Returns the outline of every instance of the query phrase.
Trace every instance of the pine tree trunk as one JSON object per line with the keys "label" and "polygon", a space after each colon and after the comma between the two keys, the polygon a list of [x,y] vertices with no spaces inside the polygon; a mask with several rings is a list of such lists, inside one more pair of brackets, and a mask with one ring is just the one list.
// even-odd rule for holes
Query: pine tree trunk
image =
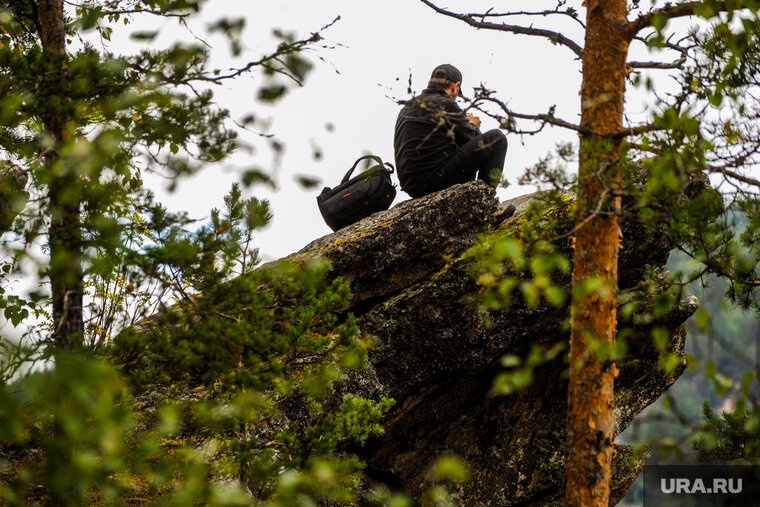
{"label": "pine tree trunk", "polygon": [[[82,345],[84,331],[83,318],[83,273],[81,257],[81,242],[80,201],[76,176],[69,168],[56,168],[59,147],[67,138],[67,118],[63,111],[47,112],[43,118],[46,132],[54,139],[54,147],[46,154],[45,163],[51,175],[56,170],[56,176],[51,178],[49,186],[50,216],[49,244],[51,261],[49,273],[51,284],[53,307],[54,341],[57,347],[70,348]],[[60,61],[60,55],[66,52],[66,43],[62,0],[37,0],[38,25],[43,48],[50,55],[51,61]],[[65,66],[59,66],[58,72],[65,72]]]}
{"label": "pine tree trunk", "polygon": [[[579,162],[579,184],[573,276],[573,303],[571,321],[570,375],[568,396],[567,457],[565,472],[564,506],[608,506],[610,491],[610,468],[612,453],[614,363],[605,356],[611,349],[616,327],[617,263],[620,230],[617,216],[612,212],[619,207],[620,165],[618,161],[620,142],[612,134],[622,126],[628,42],[625,33],[627,8],[626,0],[586,0],[587,12],[586,36],[583,57],[582,107],[581,124],[590,134],[582,135]],[[602,284],[594,291],[578,298],[578,291],[589,277],[598,277]]]}
{"label": "pine tree trunk", "polygon": [[41,42],[44,49],[54,51],[61,53],[65,51],[65,29],[63,13],[63,0],[37,0],[37,8]]}

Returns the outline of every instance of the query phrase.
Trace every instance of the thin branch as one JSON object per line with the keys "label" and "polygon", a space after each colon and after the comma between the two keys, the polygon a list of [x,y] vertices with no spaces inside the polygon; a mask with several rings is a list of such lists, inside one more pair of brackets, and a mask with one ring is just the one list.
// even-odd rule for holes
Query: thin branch
{"label": "thin branch", "polygon": [[602,209],[607,196],[610,192],[610,188],[605,188],[599,197],[595,209],[580,222],[574,226],[571,230],[563,234],[552,237],[550,241],[554,243],[563,239],[576,235],[578,230],[582,228],[595,218],[601,215]]}
{"label": "thin branch", "polygon": [[143,9],[121,9],[123,10],[102,11],[101,15],[105,16],[114,15],[146,14],[164,17],[172,17],[184,19],[191,15],[188,13],[178,13],[166,12],[157,10]]}
{"label": "thin branch", "polygon": [[662,127],[658,127],[653,124],[647,124],[637,127],[621,128],[612,133],[611,137],[618,138],[622,138],[630,136],[638,136],[643,134],[652,132],[664,129]]}
{"label": "thin branch", "polygon": [[231,316],[221,312],[216,312],[217,315],[221,317],[234,322],[239,323],[242,321],[239,317]]}
{"label": "thin branch", "polygon": [[[318,42],[323,39],[320,33],[335,24],[342,17],[338,16],[333,21],[319,29],[317,32],[312,33],[310,37],[288,44],[284,44],[277,48],[276,52],[264,57],[259,60],[250,62],[242,68],[239,68],[228,74],[211,77],[205,77],[194,76],[192,80],[198,80],[216,82],[236,77],[251,70],[253,68],[274,60],[280,62],[279,58],[283,55],[299,51],[304,47],[310,44]],[[281,69],[273,69],[274,71],[282,73],[300,83],[295,77],[286,72]]]}
{"label": "thin branch", "polygon": [[187,293],[184,289],[178,275],[175,270],[171,267],[169,267],[169,271],[172,279],[174,283],[173,284],[174,286],[181,295],[184,301],[189,302],[193,302],[192,298]]}
{"label": "thin branch", "polygon": [[210,44],[196,34],[192,29],[187,22],[187,18],[181,17],[178,22],[191,34],[193,38],[201,43],[208,48],[211,49],[212,47]]}
{"label": "thin branch", "polygon": [[428,0],[422,0],[420,1],[440,14],[460,20],[476,28],[503,31],[518,34],[542,37],[549,39],[552,43],[562,45],[568,48],[574,52],[578,58],[582,58],[582,48],[572,40],[560,33],[548,30],[521,26],[495,23],[483,21],[477,21],[474,16],[479,15],[456,13],[439,7]]}
{"label": "thin branch", "polygon": [[[689,277],[685,279],[678,278],[677,282],[674,278],[673,282],[675,286],[676,284],[682,291],[688,285],[699,280],[702,286],[705,287],[704,276],[709,273],[709,269],[703,265],[700,269],[689,275]],[[682,251],[684,249],[678,249]]]}
{"label": "thin branch", "polygon": [[665,395],[666,399],[670,402],[670,409],[671,413],[678,421],[681,425],[685,426],[689,426],[692,422],[689,417],[685,415],[678,405],[677,399],[673,396],[671,392],[666,392]]}
{"label": "thin branch", "polygon": [[[674,34],[671,34],[668,39],[660,43],[662,48],[669,49],[682,53],[697,46],[695,43],[685,46],[683,44],[686,40],[694,38],[694,33],[691,32],[686,35],[675,42],[671,40]],[[648,46],[651,41],[651,38],[657,35],[657,31],[652,31],[651,33],[645,36],[636,36],[631,40],[640,42]]]}
{"label": "thin branch", "polygon": [[576,131],[585,135],[588,135],[592,132],[580,126],[555,117],[552,108],[549,112],[542,114],[535,114],[535,115],[519,113],[510,110],[508,114],[513,117],[523,119],[538,121],[543,123],[561,127]]}
{"label": "thin branch", "polygon": [[603,216],[607,217],[612,216],[623,217],[627,214],[642,208],[642,205],[637,205],[624,207],[613,205],[612,210],[608,211],[602,209],[604,205],[604,200],[608,197],[626,197],[631,194],[625,190],[617,190],[606,185],[601,179],[601,173],[613,165],[619,162],[619,158],[617,161],[606,164],[599,169],[594,175],[603,187],[602,192],[596,205],[591,214],[587,216],[578,224],[574,225],[572,229],[563,234],[557,236],[553,236],[550,241],[555,242],[575,235],[578,230],[579,230],[595,217],[599,216]]}
{"label": "thin branch", "polygon": [[[165,17],[172,17],[185,18],[191,15],[191,12],[181,13],[175,13],[167,11],[156,10],[145,8],[132,8],[126,9],[103,10],[100,12],[101,16],[118,15],[143,14],[148,14]],[[64,3],[73,7],[80,7],[82,3],[69,0],[64,0]],[[115,7],[119,2],[111,4]]]}
{"label": "thin branch", "polygon": [[[700,234],[699,238],[702,248],[697,256],[697,252],[693,252],[689,250],[682,245],[675,245],[676,248],[691,258],[704,264],[711,273],[715,273],[728,279],[730,283],[734,284],[738,283],[750,287],[760,287],[760,279],[741,278],[736,276],[728,270],[722,268],[719,261],[716,261],[712,253],[715,249],[709,250],[704,242],[704,238]],[[724,242],[721,246],[725,244]]]}
{"label": "thin branch", "polygon": [[468,14],[474,18],[480,18],[481,21],[485,21],[485,18],[490,17],[494,18],[499,17],[524,16],[541,16],[545,17],[551,15],[561,15],[569,17],[578,23],[582,27],[585,29],[585,24],[579,16],[577,11],[573,8],[566,8],[564,11],[559,9],[566,4],[566,0],[559,0],[556,9],[549,9],[541,11],[514,11],[502,13],[496,13],[492,12],[493,8],[491,8],[483,14],[472,13]]}
{"label": "thin branch", "polygon": [[[549,240],[554,243],[563,239],[576,235],[578,230],[585,226],[593,219],[598,216],[609,215],[608,212],[603,211],[608,195],[616,196],[621,195],[618,190],[607,186],[601,176],[603,172],[607,171],[611,167],[620,163],[620,159],[617,158],[602,165],[593,175],[603,187],[594,209],[580,222],[574,225],[572,229],[563,234],[554,236]],[[620,216],[620,209],[618,206],[611,214],[616,216]]]}
{"label": "thin branch", "polygon": [[[690,34],[675,42],[671,41],[672,36],[663,43],[662,47],[680,53],[680,57],[672,62],[627,62],[628,67],[632,68],[665,69],[681,69],[688,58],[688,51],[696,46],[692,44],[684,46],[683,43],[694,35]],[[632,39],[641,42],[645,44],[649,44],[649,38],[653,33],[646,37],[636,36]]]}
{"label": "thin branch", "polygon": [[627,63],[628,67],[635,69],[681,69],[687,58],[685,54],[676,60],[671,62],[639,62],[635,61]]}
{"label": "thin branch", "polygon": [[754,370],[756,366],[754,359],[750,358],[742,349],[735,345],[730,340],[711,326],[708,337],[714,340],[722,347],[736,358],[740,362],[752,370]]}
{"label": "thin branch", "polygon": [[489,91],[482,88],[478,89],[480,93],[475,98],[476,101],[491,102],[499,106],[507,116],[507,119],[514,118],[524,119],[534,121],[541,122],[542,126],[536,131],[529,133],[537,133],[542,129],[544,125],[548,124],[573,130],[584,135],[592,135],[588,129],[561,119],[554,116],[554,107],[551,107],[547,113],[541,114],[524,114],[513,111],[502,101],[490,95]]}
{"label": "thin branch", "polygon": [[711,172],[716,172],[728,177],[742,182],[748,184],[755,186],[760,187],[760,181],[740,174],[723,166],[708,166],[708,170]]}

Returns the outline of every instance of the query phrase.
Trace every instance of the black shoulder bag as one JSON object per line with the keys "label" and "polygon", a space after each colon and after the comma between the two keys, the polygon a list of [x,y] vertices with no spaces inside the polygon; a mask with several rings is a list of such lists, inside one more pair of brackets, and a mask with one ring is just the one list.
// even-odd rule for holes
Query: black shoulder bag
{"label": "black shoulder bag", "polygon": [[[395,198],[396,193],[395,186],[390,179],[394,169],[390,163],[383,162],[378,156],[368,155],[359,158],[345,175],[339,185],[334,188],[325,187],[317,198],[318,207],[327,225],[334,231],[354,223],[376,212],[388,209]],[[365,159],[371,159],[378,163],[351,179],[351,175],[358,164]]]}

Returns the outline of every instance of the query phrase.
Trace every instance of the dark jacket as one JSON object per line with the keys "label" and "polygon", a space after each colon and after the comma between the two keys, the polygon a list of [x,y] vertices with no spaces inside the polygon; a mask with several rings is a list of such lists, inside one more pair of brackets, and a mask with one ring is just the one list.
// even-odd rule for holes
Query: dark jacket
{"label": "dark jacket", "polygon": [[457,148],[480,134],[479,129],[467,120],[466,116],[453,99],[448,97],[443,87],[432,84],[419,95],[408,101],[399,113],[395,127],[394,147],[397,172],[402,189],[407,189],[421,184],[440,167],[449,155],[455,152]]}

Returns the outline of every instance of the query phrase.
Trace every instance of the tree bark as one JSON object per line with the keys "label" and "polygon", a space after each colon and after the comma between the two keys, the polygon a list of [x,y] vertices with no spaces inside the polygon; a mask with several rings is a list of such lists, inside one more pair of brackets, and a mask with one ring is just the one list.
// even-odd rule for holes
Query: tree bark
{"label": "tree bark", "polygon": [[[49,274],[51,285],[53,309],[54,341],[56,347],[70,348],[82,345],[84,332],[83,315],[83,279],[80,210],[81,206],[76,174],[71,169],[61,165],[58,155],[59,149],[69,136],[67,129],[68,118],[64,110],[58,111],[48,111],[44,114],[43,121],[46,133],[54,140],[54,146],[45,156],[46,169],[49,173],[50,224],[49,243],[51,260]],[[51,62],[62,62],[55,70],[58,74],[57,84],[65,83],[65,60],[60,57],[66,52],[66,36],[62,0],[37,0],[37,9],[39,33],[43,49],[49,54]],[[52,89],[51,93],[63,93],[63,90]],[[63,105],[67,98],[63,96],[60,101]]]}
{"label": "tree bark", "polygon": [[[581,126],[592,134],[581,135],[580,144],[578,201],[573,276],[573,302],[571,319],[570,378],[568,394],[567,457],[565,471],[564,504],[570,506],[607,506],[609,501],[610,466],[613,453],[613,387],[615,367],[609,356],[616,329],[617,271],[620,230],[615,210],[619,208],[621,176],[619,158],[621,145],[614,133],[622,126],[628,40],[626,36],[626,0],[586,0],[587,12],[585,47],[582,60],[583,69]],[[596,277],[599,284],[593,291],[584,290],[584,282]]]}
{"label": "tree bark", "polygon": [[39,20],[40,37],[43,48],[61,53],[65,51],[65,29],[63,13],[63,0],[37,0],[37,11]]}

